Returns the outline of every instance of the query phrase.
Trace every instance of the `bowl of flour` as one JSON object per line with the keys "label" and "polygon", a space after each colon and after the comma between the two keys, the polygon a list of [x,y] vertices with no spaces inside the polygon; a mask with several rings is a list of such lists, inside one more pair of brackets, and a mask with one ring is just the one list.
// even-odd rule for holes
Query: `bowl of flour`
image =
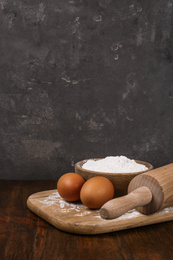
{"label": "bowl of flour", "polygon": [[127,194],[128,185],[131,180],[136,176],[142,173],[150,170],[154,167],[149,163],[137,160],[127,158],[126,156],[108,156],[104,158],[99,158],[83,160],[75,164],[75,172],[79,174],[86,180],[96,176],[103,176],[107,178],[113,183],[115,190],[115,197],[123,196]]}

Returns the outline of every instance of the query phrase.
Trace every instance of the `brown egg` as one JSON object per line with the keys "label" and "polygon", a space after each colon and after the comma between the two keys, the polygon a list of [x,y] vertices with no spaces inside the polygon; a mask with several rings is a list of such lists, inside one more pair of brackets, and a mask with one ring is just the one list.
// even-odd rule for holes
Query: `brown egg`
{"label": "brown egg", "polygon": [[80,198],[83,204],[87,206],[88,208],[95,209],[101,208],[103,205],[105,203],[114,197],[114,187],[111,181],[108,179],[104,177],[100,176],[96,176],[91,178],[85,182],[81,189],[80,196]]}
{"label": "brown egg", "polygon": [[57,184],[57,189],[60,195],[64,200],[71,201],[76,201],[80,199],[80,191],[85,181],[79,174],[71,172],[72,173],[67,173],[61,176],[58,181]]}

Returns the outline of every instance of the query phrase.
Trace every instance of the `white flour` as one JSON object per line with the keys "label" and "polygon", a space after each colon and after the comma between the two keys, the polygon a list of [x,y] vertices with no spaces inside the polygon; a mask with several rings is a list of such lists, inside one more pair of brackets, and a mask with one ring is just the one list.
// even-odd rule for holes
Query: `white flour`
{"label": "white flour", "polygon": [[124,156],[108,156],[108,157],[96,161],[91,159],[87,161],[87,162],[83,164],[82,168],[89,170],[96,171],[114,173],[118,173],[137,172],[144,171],[148,169],[145,165],[137,163],[135,161],[128,158]]}

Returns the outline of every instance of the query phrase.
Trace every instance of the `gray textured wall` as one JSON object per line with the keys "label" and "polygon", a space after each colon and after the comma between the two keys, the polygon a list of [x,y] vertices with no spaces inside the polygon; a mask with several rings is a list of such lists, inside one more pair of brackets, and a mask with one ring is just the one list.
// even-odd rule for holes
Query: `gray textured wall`
{"label": "gray textured wall", "polygon": [[52,0],[48,1],[30,0],[23,1],[11,0],[0,0],[0,146],[0,179],[57,179],[61,174],[74,169],[74,163],[82,159],[112,155],[125,155],[129,157],[150,162],[156,167],[173,162],[173,0],[148,1],[124,0],[92,0]]}

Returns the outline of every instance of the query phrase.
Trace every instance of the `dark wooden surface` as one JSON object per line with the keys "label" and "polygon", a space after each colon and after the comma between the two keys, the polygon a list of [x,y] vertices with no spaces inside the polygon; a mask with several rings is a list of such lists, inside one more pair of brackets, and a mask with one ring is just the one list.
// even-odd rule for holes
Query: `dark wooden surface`
{"label": "dark wooden surface", "polygon": [[106,234],[90,236],[69,234],[58,230],[35,215],[27,208],[26,203],[27,198],[33,193],[45,190],[56,188],[56,181],[0,181],[0,260],[17,259],[23,260],[54,259],[62,260],[67,259],[90,259],[97,260],[95,259],[138,260],[146,259],[149,260],[173,260],[173,221],[149,226],[116,232]]}

